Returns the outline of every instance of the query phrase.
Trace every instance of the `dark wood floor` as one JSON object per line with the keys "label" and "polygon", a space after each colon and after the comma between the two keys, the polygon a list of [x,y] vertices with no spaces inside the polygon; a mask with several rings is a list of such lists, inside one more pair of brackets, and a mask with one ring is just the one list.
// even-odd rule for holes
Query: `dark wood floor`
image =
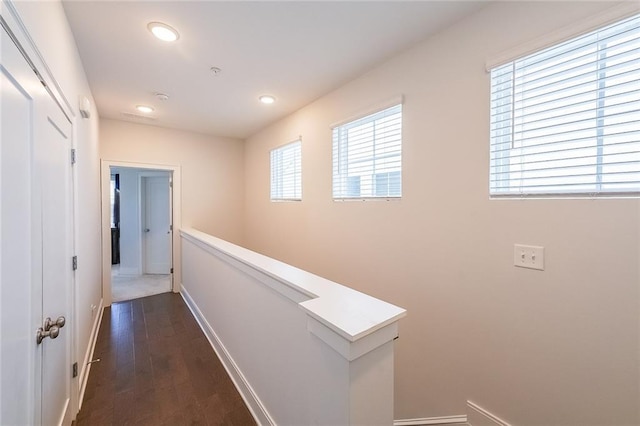
{"label": "dark wood floor", "polygon": [[105,309],[94,355],[100,362],[93,364],[89,377],[82,407],[76,422],[77,426],[90,425],[122,425],[126,424],[155,425],[251,425],[256,424],[216,355],[180,295],[166,293],[159,295],[114,304],[109,308]]}

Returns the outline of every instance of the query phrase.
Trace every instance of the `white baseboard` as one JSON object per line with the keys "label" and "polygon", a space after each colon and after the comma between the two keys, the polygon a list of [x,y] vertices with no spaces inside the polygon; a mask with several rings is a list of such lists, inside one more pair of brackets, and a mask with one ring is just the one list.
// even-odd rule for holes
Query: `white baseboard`
{"label": "white baseboard", "polygon": [[70,405],[71,399],[68,397],[65,401],[63,410],[59,421],[57,424],[59,426],[64,426],[68,424],[71,420]]}
{"label": "white baseboard", "polygon": [[511,426],[510,424],[489,412],[471,401],[467,401],[467,413],[468,421],[470,426]]}
{"label": "white baseboard", "polygon": [[459,426],[467,426],[467,415],[458,415],[456,416],[448,416],[434,417],[424,418],[404,419],[394,420],[394,426],[420,426],[427,425],[432,426],[436,425]]}
{"label": "white baseboard", "polygon": [[271,425],[275,426],[275,422],[272,418],[254,390],[253,389],[215,332],[202,313],[199,308],[186,289],[181,285],[181,294],[186,303],[203,331],[224,367],[247,406],[258,425]]}
{"label": "white baseboard", "polygon": [[79,377],[79,382],[80,388],[78,404],[78,410],[81,409],[91,367],[90,360],[92,359],[94,352],[98,334],[103,314],[103,299],[101,299],[98,307],[97,314],[95,319],[90,337],[89,344],[86,351]]}

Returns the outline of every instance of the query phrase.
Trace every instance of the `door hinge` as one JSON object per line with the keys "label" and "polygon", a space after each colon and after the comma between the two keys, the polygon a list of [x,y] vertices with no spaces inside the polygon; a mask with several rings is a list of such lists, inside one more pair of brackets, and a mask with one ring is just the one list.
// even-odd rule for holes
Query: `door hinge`
{"label": "door hinge", "polygon": [[173,188],[173,181],[170,180],[169,183],[169,187],[172,188]]}
{"label": "door hinge", "polygon": [[173,225],[168,226],[170,227],[170,231],[173,231]]}
{"label": "door hinge", "polygon": [[76,361],[72,366],[72,378],[74,378],[78,376],[78,364]]}
{"label": "door hinge", "polygon": [[173,274],[174,273],[174,269],[172,268],[170,268],[170,273]]}
{"label": "door hinge", "polygon": [[76,158],[76,149],[71,149],[71,163],[72,165],[76,163],[77,159]]}
{"label": "door hinge", "polygon": [[74,271],[77,270],[78,266],[78,261],[77,256],[73,256],[72,259],[72,268]]}

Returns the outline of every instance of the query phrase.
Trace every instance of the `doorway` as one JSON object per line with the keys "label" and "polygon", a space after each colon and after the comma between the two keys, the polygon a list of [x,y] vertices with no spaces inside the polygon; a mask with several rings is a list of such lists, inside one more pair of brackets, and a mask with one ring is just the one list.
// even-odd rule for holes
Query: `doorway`
{"label": "doorway", "polygon": [[110,200],[107,209],[103,209],[103,239],[106,233],[107,241],[103,241],[103,298],[106,305],[116,302],[177,290],[175,261],[177,257],[176,246],[177,238],[174,231],[179,215],[179,192],[176,184],[179,180],[179,168],[174,166],[148,165],[103,161],[103,200]]}
{"label": "doorway", "polygon": [[110,167],[111,183],[111,234],[112,260],[111,283],[112,301],[116,302],[130,300],[171,291],[171,235],[172,231],[171,220],[171,172],[124,167]]}

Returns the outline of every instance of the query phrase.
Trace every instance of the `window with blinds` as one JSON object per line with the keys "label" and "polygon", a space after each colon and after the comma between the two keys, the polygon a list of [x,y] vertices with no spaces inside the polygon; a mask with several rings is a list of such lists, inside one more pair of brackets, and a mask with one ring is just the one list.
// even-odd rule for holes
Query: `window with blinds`
{"label": "window with blinds", "polygon": [[299,140],[272,150],[270,154],[271,166],[271,184],[270,197],[272,201],[298,201],[302,199],[301,172],[301,141]]}
{"label": "window with blinds", "polygon": [[402,194],[401,174],[402,158],[402,103],[389,108],[333,128],[333,199],[368,198],[399,198]]}
{"label": "window with blinds", "polygon": [[617,23],[492,69],[491,76],[490,194],[494,196],[613,195],[640,195],[640,14]]}

